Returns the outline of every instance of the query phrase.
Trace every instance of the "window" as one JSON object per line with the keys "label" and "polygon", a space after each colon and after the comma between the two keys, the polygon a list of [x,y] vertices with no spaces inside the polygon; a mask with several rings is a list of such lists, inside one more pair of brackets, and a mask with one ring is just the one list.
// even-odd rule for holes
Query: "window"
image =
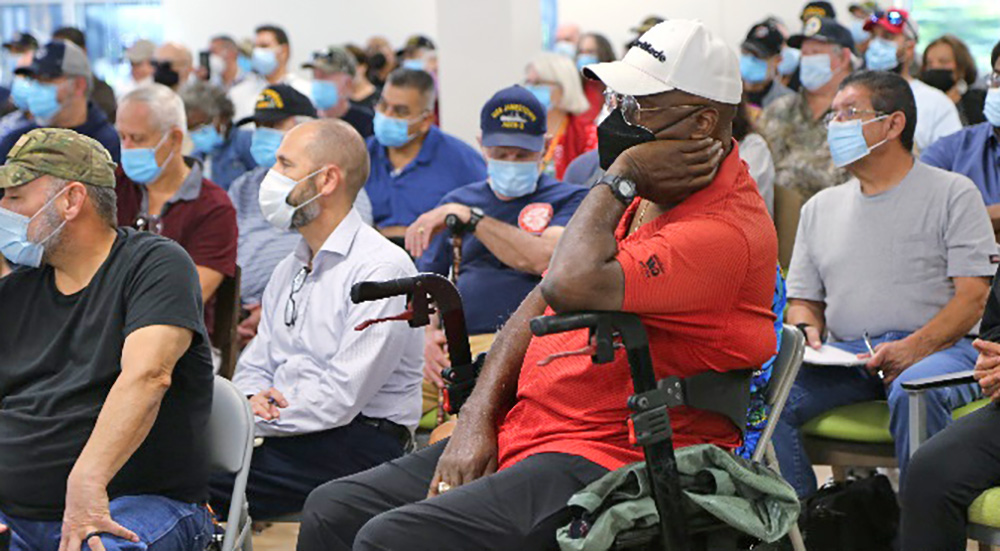
{"label": "window", "polygon": [[960,38],[968,45],[975,60],[980,76],[987,74],[990,67],[990,55],[1000,36],[997,31],[1000,27],[1000,1],[994,0],[909,0],[909,8],[919,27],[919,39],[917,57],[921,56],[927,44],[946,33],[954,34]]}

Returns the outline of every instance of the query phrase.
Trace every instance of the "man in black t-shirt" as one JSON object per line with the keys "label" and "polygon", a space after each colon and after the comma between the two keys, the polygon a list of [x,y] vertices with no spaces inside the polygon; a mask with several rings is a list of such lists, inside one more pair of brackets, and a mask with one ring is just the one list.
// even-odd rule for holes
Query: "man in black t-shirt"
{"label": "man in black t-shirt", "polygon": [[169,551],[202,551],[211,533],[210,515],[206,507],[208,467],[203,433],[211,410],[212,366],[203,320],[199,281],[193,262],[177,244],[158,236],[116,228],[114,162],[100,143],[70,130],[49,128],[29,131],[12,148],[0,173],[0,252],[20,268],[0,281],[0,418],[0,531],[11,531],[11,551],[102,549],[136,549],[140,543]]}
{"label": "man in black t-shirt", "polygon": [[357,67],[355,58],[345,49],[337,46],[331,46],[323,50],[313,52],[311,60],[301,66],[312,71],[312,100],[321,118],[338,118],[348,123],[366,139],[373,135],[373,126],[374,112],[369,108],[351,101],[350,97]]}

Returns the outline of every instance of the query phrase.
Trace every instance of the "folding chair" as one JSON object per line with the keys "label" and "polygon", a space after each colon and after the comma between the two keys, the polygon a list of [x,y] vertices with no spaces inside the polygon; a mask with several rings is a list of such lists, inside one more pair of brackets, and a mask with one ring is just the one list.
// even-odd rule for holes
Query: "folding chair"
{"label": "folding chair", "polygon": [[213,402],[208,427],[209,457],[212,471],[236,475],[221,551],[252,550],[250,534],[251,523],[246,496],[246,488],[253,448],[254,432],[253,417],[248,400],[232,383],[218,375],[214,381]]}
{"label": "folding chair", "polygon": [[240,320],[240,292],[241,271],[237,265],[234,277],[225,277],[215,296],[215,314],[212,341],[212,345],[220,351],[221,357],[221,363],[219,375],[227,379],[232,379],[239,354],[239,340],[237,330]]}

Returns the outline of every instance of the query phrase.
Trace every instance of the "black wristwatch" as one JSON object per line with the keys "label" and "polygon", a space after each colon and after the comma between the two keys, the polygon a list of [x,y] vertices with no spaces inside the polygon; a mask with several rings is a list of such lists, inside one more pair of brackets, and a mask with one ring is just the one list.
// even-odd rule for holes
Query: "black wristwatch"
{"label": "black wristwatch", "polygon": [[474,233],[477,226],[480,221],[486,216],[484,212],[481,208],[477,207],[470,207],[470,217],[469,221],[466,226],[468,233]]}
{"label": "black wristwatch", "polygon": [[635,183],[628,179],[621,176],[605,174],[598,183],[608,185],[612,193],[621,203],[627,207],[633,202],[636,196],[636,187]]}
{"label": "black wristwatch", "polygon": [[806,333],[806,329],[812,326],[806,323],[798,323],[800,324],[796,324],[796,328],[808,339],[808,335]]}

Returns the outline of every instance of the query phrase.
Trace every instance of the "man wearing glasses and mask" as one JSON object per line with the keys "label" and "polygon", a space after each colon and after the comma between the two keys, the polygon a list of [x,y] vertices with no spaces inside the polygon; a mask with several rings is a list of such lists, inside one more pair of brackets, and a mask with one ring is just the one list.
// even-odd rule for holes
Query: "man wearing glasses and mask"
{"label": "man wearing glasses and mask", "polygon": [[[422,377],[422,332],[403,323],[377,323],[362,331],[354,329],[366,321],[398,315],[407,308],[403,297],[353,304],[348,296],[355,282],[383,281],[417,274],[410,257],[365,223],[353,205],[369,173],[369,160],[363,139],[347,122],[333,119],[307,121],[287,131],[275,154],[276,160],[260,185],[258,206],[266,221],[279,230],[294,230],[302,236],[297,248],[276,267],[263,295],[260,325],[238,363],[233,381],[250,399],[256,422],[256,434],[267,439],[254,451],[247,489],[251,517],[262,520],[299,511],[310,491],[322,483],[368,469],[404,454],[420,416],[420,385]],[[227,510],[232,478],[212,485],[217,513]]]}
{"label": "man wearing glasses and mask", "polygon": [[[370,471],[319,487],[307,501],[298,547],[299,551],[400,549],[423,550],[483,548],[533,550],[554,548],[556,528],[568,522],[567,498],[609,471],[643,459],[641,450],[630,446],[626,427],[629,368],[623,353],[611,364],[593,366],[589,354],[563,354],[587,348],[587,330],[536,338],[529,331],[529,319],[548,313],[581,310],[618,310],[639,314],[647,328],[658,377],[740,369],[762,364],[776,352],[773,302],[777,245],[773,223],[731,136],[731,124],[743,90],[736,52],[695,21],[672,20],[655,26],[638,39],[622,61],[586,66],[584,73],[611,88],[613,112],[599,129],[599,151],[606,176],[591,190],[567,226],[543,282],[530,293],[498,335],[451,439]],[[684,409],[671,413],[677,447],[707,442],[730,448],[740,445],[740,432],[725,418],[703,410]]]}
{"label": "man wearing glasses and mask", "polygon": [[[967,177],[925,165],[913,158],[917,110],[912,89],[900,75],[884,71],[864,71],[847,78],[836,95],[827,119],[828,146],[834,164],[855,176],[845,184],[818,193],[803,208],[788,276],[788,323],[800,326],[810,346],[818,350],[823,342],[856,355],[865,362],[855,366],[804,366],[798,375],[773,437],[782,473],[803,499],[816,490],[816,480],[798,429],[809,420],[833,408],[866,401],[889,400],[890,426],[902,475],[906,473],[909,457],[909,398],[900,385],[907,381],[973,369],[978,354],[972,346],[998,260],[991,224],[979,192]],[[928,391],[926,395],[928,435],[934,435],[950,422],[951,411],[979,397],[977,388],[971,384]]]}

